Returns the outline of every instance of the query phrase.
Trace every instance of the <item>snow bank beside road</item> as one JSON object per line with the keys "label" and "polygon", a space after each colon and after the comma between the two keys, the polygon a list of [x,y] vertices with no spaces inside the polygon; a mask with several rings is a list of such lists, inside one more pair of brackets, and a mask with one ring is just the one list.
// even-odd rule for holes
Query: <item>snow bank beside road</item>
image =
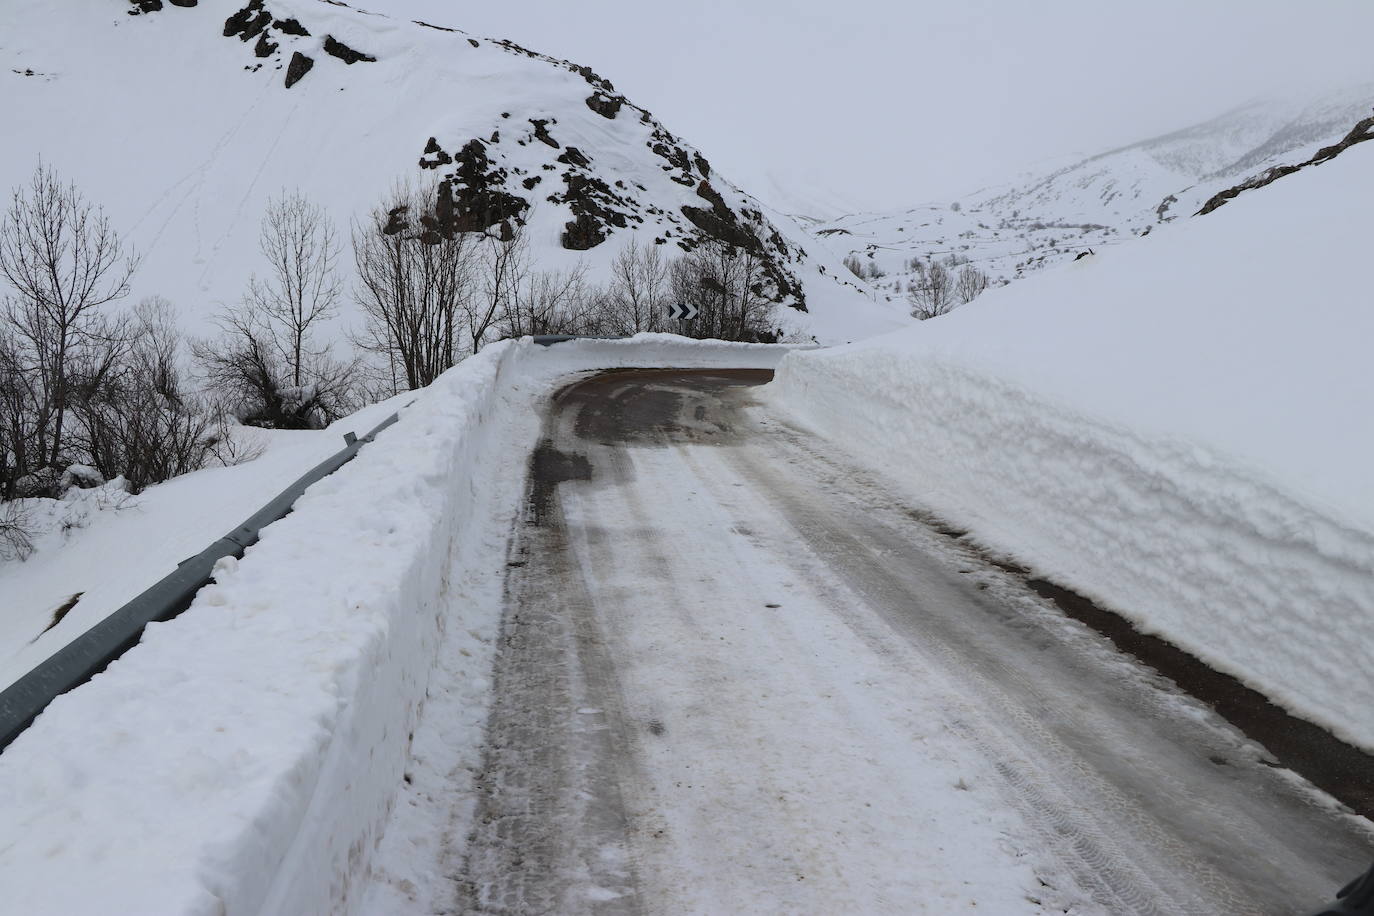
{"label": "snow bank beside road", "polygon": [[579,371],[627,366],[773,366],[783,348],[690,342],[662,335],[628,341],[577,341],[545,349],[526,342],[493,346],[443,376],[348,466],[310,489],[290,516],[269,527],[239,563],[229,563],[183,616],[148,628],[141,643],[91,682],[57,699],[0,757],[0,882],[13,909],[31,914],[110,912],[152,914],[349,913],[359,908],[356,881],[364,875],[400,782],[443,628],[492,627],[501,608],[468,606],[453,579],[474,564],[504,563],[505,527],[518,504],[528,450],[539,432],[538,402],[561,380]]}
{"label": "snow bank beside road", "polygon": [[[294,431],[236,428],[247,448],[263,447],[262,455],[235,466],[207,468],[152,485],[134,497],[110,487],[68,493],[64,500],[28,500],[39,534],[36,553],[24,561],[0,559],[0,688],[8,686],[198,552],[243,521],[249,510],[265,503],[313,467],[341,449],[345,431],[363,435],[409,399],[404,398],[366,408],[323,430]],[[54,625],[54,611],[79,594],[79,601]]]}
{"label": "snow bank beside road", "polygon": [[1374,365],[1368,349],[1374,330],[1366,263],[1374,216],[1369,207],[1374,150],[1357,147],[1324,166],[1299,173],[1206,217],[1173,226],[1114,252],[993,292],[946,318],[850,347],[789,356],[781,365],[773,396],[804,422],[890,472],[926,503],[995,548],[1008,551],[1257,688],[1285,707],[1365,747],[1374,748],[1374,686],[1364,673],[1374,636],[1374,423]]}

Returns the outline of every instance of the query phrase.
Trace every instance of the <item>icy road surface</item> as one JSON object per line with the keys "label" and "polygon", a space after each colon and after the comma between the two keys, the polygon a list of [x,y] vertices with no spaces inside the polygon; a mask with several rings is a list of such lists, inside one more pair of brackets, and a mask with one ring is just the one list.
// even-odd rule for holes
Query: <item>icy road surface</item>
{"label": "icy road surface", "polygon": [[767,372],[634,371],[600,375],[558,395],[533,462],[528,510],[514,537],[492,705],[472,833],[457,877],[461,912],[504,913],[1024,913],[1295,914],[1308,910],[1369,864],[1369,826],[1264,759],[1264,750],[951,538],[754,401]]}

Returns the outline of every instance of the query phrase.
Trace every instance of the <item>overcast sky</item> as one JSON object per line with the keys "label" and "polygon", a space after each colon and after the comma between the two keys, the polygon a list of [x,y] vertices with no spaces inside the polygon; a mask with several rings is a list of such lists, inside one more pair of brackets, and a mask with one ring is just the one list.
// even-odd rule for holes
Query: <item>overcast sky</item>
{"label": "overcast sky", "polygon": [[362,6],[499,37],[591,67],[693,144],[742,188],[787,207],[797,200],[843,209],[889,209],[956,195],[1074,153],[1094,153],[1195,123],[1276,88],[1374,81],[1368,37],[1374,33],[1374,0],[841,0],[582,0],[356,0]]}

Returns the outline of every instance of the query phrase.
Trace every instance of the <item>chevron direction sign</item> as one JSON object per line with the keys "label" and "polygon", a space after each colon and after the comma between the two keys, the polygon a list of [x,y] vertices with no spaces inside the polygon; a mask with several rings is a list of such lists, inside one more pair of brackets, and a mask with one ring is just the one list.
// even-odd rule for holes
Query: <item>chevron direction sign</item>
{"label": "chevron direction sign", "polygon": [[684,320],[690,320],[694,318],[698,315],[698,309],[695,305],[688,303],[677,303],[669,306],[668,310],[668,314],[671,319]]}

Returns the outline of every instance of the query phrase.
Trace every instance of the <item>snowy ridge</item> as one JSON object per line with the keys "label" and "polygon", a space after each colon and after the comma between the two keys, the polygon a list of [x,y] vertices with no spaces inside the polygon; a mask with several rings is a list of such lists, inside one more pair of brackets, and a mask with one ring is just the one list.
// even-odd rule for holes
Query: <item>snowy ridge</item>
{"label": "snowy ridge", "polygon": [[1288,709],[1365,748],[1374,748],[1374,699],[1367,680],[1338,673],[1363,670],[1365,649],[1374,639],[1374,487],[1367,468],[1374,432],[1358,419],[1374,414],[1374,377],[1364,348],[1374,332],[1360,250],[1374,229],[1367,207],[1374,153],[1366,144],[1237,200],[1208,217],[1163,227],[1138,243],[989,294],[947,317],[851,347],[789,356],[779,369],[776,398],[799,419],[882,468],[983,543],[1017,557],[1246,682]]}
{"label": "snowy ridge", "polygon": [[466,659],[474,704],[481,701],[500,614],[500,592],[483,591],[481,569],[493,575],[503,569],[506,531],[524,480],[524,464],[509,457],[527,453],[539,429],[534,404],[570,373],[629,365],[774,366],[786,348],[687,342],[664,335],[645,335],[628,342],[573,342],[549,350],[524,342],[494,345],[447,373],[351,464],[310,489],[288,517],[268,527],[241,561],[227,564],[176,622],[150,625],[140,643],[91,682],[57,699],[0,757],[1,877],[12,905],[26,913],[290,914],[359,912],[360,895],[350,881],[363,877],[403,777],[413,731],[440,646]]}
{"label": "snowy ridge", "polygon": [[[708,159],[590,69],[517,46],[319,0],[202,0],[186,3],[17,0],[4,11],[7,24],[0,46],[0,114],[21,127],[26,141],[0,149],[0,178],[8,188],[27,179],[38,156],[103,206],[144,256],[133,298],[156,293],[168,297],[197,332],[219,304],[236,302],[258,263],[257,229],[267,201],[293,188],[325,206],[342,228],[380,204],[396,182],[443,182],[449,216],[456,227],[494,230],[522,219],[539,269],[564,271],[584,262],[597,282],[630,236],[678,254],[711,237],[747,247],[763,259],[784,330],[838,342],[895,328],[906,321],[905,311],[866,298],[832,254],[787,218],[766,214],[755,200],[711,168]],[[351,313],[342,317],[337,336],[357,321]]]}
{"label": "snowy ridge", "polygon": [[1210,121],[959,197],[890,213],[859,213],[807,226],[836,250],[852,253],[884,275],[867,279],[879,294],[897,302],[914,277],[909,260],[965,259],[997,283],[1009,282],[1049,266],[1061,264],[1089,249],[1099,251],[1149,232],[1161,224],[1194,214],[1210,196],[1273,166],[1303,160],[1318,148],[1338,140],[1374,106],[1374,85],[1362,85],[1318,99],[1289,99],[1250,103]]}

